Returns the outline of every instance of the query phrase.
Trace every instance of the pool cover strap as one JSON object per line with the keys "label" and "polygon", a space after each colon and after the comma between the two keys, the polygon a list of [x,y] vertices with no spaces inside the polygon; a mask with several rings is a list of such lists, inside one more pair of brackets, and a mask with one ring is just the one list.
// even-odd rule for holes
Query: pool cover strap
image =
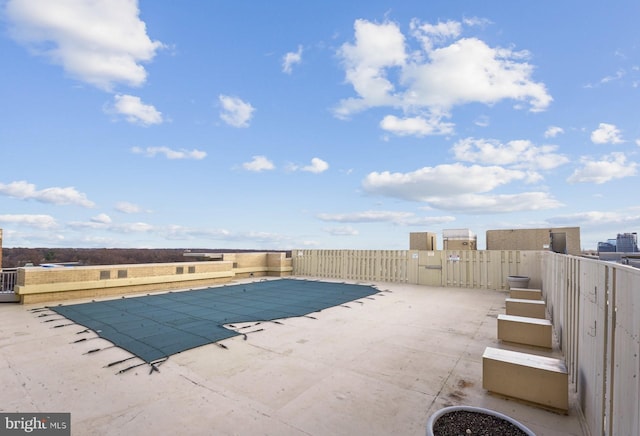
{"label": "pool cover strap", "polygon": [[80,304],[51,307],[50,309],[72,321],[94,331],[100,337],[150,363],[179,352],[243,334],[223,327],[225,324],[258,321],[269,321],[282,318],[302,316],[378,293],[377,289],[372,286],[291,279],[279,279],[187,291]]}

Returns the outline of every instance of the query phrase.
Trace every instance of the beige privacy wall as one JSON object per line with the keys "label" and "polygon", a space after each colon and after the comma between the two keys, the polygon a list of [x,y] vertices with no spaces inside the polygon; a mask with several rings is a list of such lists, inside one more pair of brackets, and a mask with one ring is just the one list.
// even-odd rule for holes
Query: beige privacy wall
{"label": "beige privacy wall", "polygon": [[560,343],[574,388],[591,434],[624,435],[640,435],[640,269],[614,263],[546,252],[543,261],[543,291],[556,334]]}
{"label": "beige privacy wall", "polygon": [[498,289],[508,289],[507,280],[508,275],[525,275],[530,277],[530,287],[539,287],[541,283],[541,258],[542,252],[509,250],[489,251],[461,250],[424,251],[418,250],[315,250],[297,249],[292,251],[293,274],[299,276],[323,277],[337,279],[363,281],[383,281],[434,286],[444,286]]}

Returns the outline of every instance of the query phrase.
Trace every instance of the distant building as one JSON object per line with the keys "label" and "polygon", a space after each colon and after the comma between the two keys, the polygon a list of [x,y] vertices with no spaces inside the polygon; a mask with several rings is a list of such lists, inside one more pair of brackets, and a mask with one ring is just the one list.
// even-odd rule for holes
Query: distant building
{"label": "distant building", "polygon": [[616,251],[626,253],[633,253],[638,252],[637,237],[637,233],[628,233],[618,234],[616,240]]}
{"label": "distant building", "polygon": [[612,242],[598,242],[597,251],[599,253],[617,252],[616,251],[616,245],[611,243]]}
{"label": "distant building", "polygon": [[637,240],[637,232],[631,233],[618,233],[616,239],[608,239],[607,242],[598,242],[598,254],[603,253],[636,253],[640,252]]}
{"label": "distant building", "polygon": [[488,230],[486,233],[486,240],[487,250],[546,250],[564,254],[577,255],[581,255],[580,227],[561,227],[559,228],[519,229],[497,230]]}

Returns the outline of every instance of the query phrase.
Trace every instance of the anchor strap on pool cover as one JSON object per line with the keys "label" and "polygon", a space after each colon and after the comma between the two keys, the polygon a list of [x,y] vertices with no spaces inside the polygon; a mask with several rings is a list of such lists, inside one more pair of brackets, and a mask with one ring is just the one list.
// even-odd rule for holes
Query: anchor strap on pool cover
{"label": "anchor strap on pool cover", "polygon": [[378,293],[377,289],[372,286],[291,279],[279,279],[187,291],[80,304],[51,307],[50,309],[74,322],[92,330],[98,335],[149,363],[186,350],[242,334],[224,327],[225,324],[258,321],[267,321],[304,315]]}

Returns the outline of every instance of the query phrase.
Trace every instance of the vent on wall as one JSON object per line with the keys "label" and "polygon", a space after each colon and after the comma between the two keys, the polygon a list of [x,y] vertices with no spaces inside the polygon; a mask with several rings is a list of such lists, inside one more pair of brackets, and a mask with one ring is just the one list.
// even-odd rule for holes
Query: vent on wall
{"label": "vent on wall", "polygon": [[184,272],[184,267],[180,266],[178,267],[176,267],[176,274],[183,274]]}
{"label": "vent on wall", "polygon": [[128,274],[128,271],[126,270],[118,270],[118,278],[127,278]]}
{"label": "vent on wall", "polygon": [[107,271],[100,271],[100,280],[106,280],[110,279],[110,271],[106,270]]}

